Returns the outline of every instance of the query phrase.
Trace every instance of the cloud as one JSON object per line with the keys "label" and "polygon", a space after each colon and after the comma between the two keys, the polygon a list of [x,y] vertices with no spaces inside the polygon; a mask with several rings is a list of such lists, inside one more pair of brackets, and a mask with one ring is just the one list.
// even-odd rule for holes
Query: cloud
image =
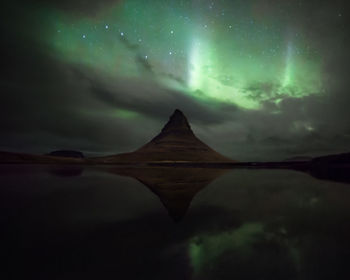
{"label": "cloud", "polygon": [[153,68],[151,64],[149,63],[148,59],[143,56],[139,55],[137,55],[135,59],[136,63],[140,66],[141,69],[148,73],[153,74],[154,74]]}
{"label": "cloud", "polygon": [[170,79],[185,87],[187,86],[186,81],[182,78],[172,73],[163,72],[161,73],[156,73],[147,56],[143,55],[141,51],[141,46],[138,44],[131,43],[127,37],[124,33],[120,38],[121,43],[130,51],[132,52],[135,58],[135,62],[139,67],[141,73],[144,74],[148,74],[155,77],[166,78]]}
{"label": "cloud", "polygon": [[70,13],[73,15],[80,16],[84,15],[85,16],[90,16],[92,17],[97,16],[100,11],[106,9],[124,1],[120,0],[101,0],[97,1],[91,0],[53,0],[49,1],[41,0],[31,0],[27,1],[21,0],[27,4],[45,6],[53,7]]}
{"label": "cloud", "polygon": [[262,101],[265,100],[271,100],[275,99],[279,96],[284,95],[280,93],[281,87],[277,83],[267,82],[255,82],[245,87],[243,90],[248,97],[254,100]]}
{"label": "cloud", "polygon": [[138,44],[134,44],[132,43],[128,40],[126,35],[124,34],[119,36],[120,42],[128,49],[132,51],[136,51],[139,50],[140,46]]}

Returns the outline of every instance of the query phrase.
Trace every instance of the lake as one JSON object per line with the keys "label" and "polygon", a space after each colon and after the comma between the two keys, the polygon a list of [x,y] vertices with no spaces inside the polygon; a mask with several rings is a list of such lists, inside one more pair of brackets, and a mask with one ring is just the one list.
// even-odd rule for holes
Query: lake
{"label": "lake", "polygon": [[350,279],[350,184],[317,179],[305,173],[288,170],[273,170],[181,168],[119,168],[111,166],[90,166],[0,165],[0,191],[2,240],[3,268],[0,272],[1,279],[161,279],[282,279]]}

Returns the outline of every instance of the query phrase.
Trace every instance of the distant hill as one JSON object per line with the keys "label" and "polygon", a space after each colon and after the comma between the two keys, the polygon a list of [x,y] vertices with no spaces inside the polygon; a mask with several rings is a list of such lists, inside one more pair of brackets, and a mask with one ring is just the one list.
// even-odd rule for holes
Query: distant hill
{"label": "distant hill", "polygon": [[309,169],[309,173],[313,176],[320,179],[336,181],[350,183],[350,153],[344,153],[342,154],[331,155],[314,158],[311,162]]}
{"label": "distant hill", "polygon": [[102,163],[135,162],[170,162],[174,161],[179,162],[232,162],[234,161],[220,154],[198,139],[193,132],[185,116],[178,108],[170,117],[169,120],[158,135],[149,142],[134,152],[121,154],[110,156],[95,158],[94,161]]}
{"label": "distant hill", "polygon": [[84,159],[78,158],[60,157],[56,156],[44,155],[37,155],[21,153],[3,152],[0,151],[0,163],[14,163],[43,164],[69,164],[84,163]]}
{"label": "distant hill", "polygon": [[312,160],[312,163],[327,164],[350,164],[350,153],[343,153],[341,154],[329,155],[325,156],[317,157]]}
{"label": "distant hill", "polygon": [[283,161],[287,162],[301,162],[310,161],[314,158],[306,156],[305,156],[298,156],[294,157],[288,158]]}
{"label": "distant hill", "polygon": [[48,154],[47,155],[51,156],[60,157],[77,158],[85,158],[85,157],[82,152],[78,151],[66,150],[60,150],[51,152]]}

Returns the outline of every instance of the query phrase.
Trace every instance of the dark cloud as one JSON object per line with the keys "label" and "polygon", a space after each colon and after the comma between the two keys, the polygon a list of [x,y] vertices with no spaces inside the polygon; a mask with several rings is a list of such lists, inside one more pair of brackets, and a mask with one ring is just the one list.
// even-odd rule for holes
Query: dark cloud
{"label": "dark cloud", "polygon": [[126,34],[125,36],[124,34],[119,36],[121,43],[128,49],[132,51],[135,51],[139,49],[139,45],[138,44],[134,44],[129,41],[126,36]]}
{"label": "dark cloud", "polygon": [[73,15],[79,16],[83,15],[92,16],[97,16],[100,11],[108,8],[118,3],[124,2],[121,0],[101,0],[97,1],[91,0],[52,0],[48,1],[42,0],[27,0],[29,1],[20,0],[28,4],[43,6],[43,5],[60,9],[64,11],[69,12]]}
{"label": "dark cloud", "polygon": [[215,79],[223,85],[228,86],[234,86],[236,82],[233,76],[229,75],[220,75],[222,76],[212,77]]}
{"label": "dark cloud", "polygon": [[154,74],[153,68],[151,64],[149,63],[148,58],[147,60],[144,56],[138,55],[137,55],[135,59],[136,63],[140,66],[142,70],[146,71],[148,73]]}
{"label": "dark cloud", "polygon": [[175,108],[181,108],[181,110],[191,118],[191,121],[200,123],[211,124],[219,123],[225,121],[227,117],[225,113],[219,113],[215,110],[211,109],[192,98],[180,92],[172,90],[165,89],[151,81],[147,81],[135,83],[132,79],[117,81],[108,81],[104,80],[103,83],[95,81],[91,88],[91,93],[99,100],[110,106],[117,106],[121,108],[142,113],[143,114],[149,116],[162,122],[166,121]]}
{"label": "dark cloud", "polygon": [[243,91],[249,98],[256,100],[260,100],[273,99],[281,95],[280,90],[281,90],[279,85],[275,83],[269,82],[270,83],[262,82],[256,82],[244,88]]}
{"label": "dark cloud", "polygon": [[130,42],[125,34],[121,34],[119,37],[120,41],[128,50],[132,52],[135,58],[135,63],[138,65],[141,72],[146,73],[153,75],[154,74],[153,67],[145,56],[141,54],[140,49],[140,45],[135,43]]}
{"label": "dark cloud", "polygon": [[145,73],[161,77],[170,79],[175,81],[181,85],[185,87],[187,86],[186,81],[182,78],[173,74],[174,73],[155,73],[154,69],[147,57],[140,52],[140,45],[138,44],[132,43],[130,42],[125,34],[124,34],[120,36],[120,40],[123,45],[130,51],[132,52],[135,58],[135,62],[139,67],[141,73]]}
{"label": "dark cloud", "polygon": [[182,78],[174,74],[170,73],[162,73],[161,76],[163,76],[172,80],[176,81],[176,82],[184,87],[188,86],[187,85],[187,82]]}

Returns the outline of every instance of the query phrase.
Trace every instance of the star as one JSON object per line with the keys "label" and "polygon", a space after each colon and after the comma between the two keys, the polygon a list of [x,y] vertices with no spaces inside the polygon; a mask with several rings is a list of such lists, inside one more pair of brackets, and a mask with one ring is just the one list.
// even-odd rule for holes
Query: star
{"label": "star", "polygon": [[82,37],[84,40],[86,37],[85,33]]}
{"label": "star", "polygon": [[175,32],[172,30],[169,32],[172,34]]}
{"label": "star", "polygon": [[122,32],[119,34],[122,36],[124,36],[124,33]]}
{"label": "star", "polygon": [[107,25],[105,25],[105,28],[108,29],[110,27]]}

